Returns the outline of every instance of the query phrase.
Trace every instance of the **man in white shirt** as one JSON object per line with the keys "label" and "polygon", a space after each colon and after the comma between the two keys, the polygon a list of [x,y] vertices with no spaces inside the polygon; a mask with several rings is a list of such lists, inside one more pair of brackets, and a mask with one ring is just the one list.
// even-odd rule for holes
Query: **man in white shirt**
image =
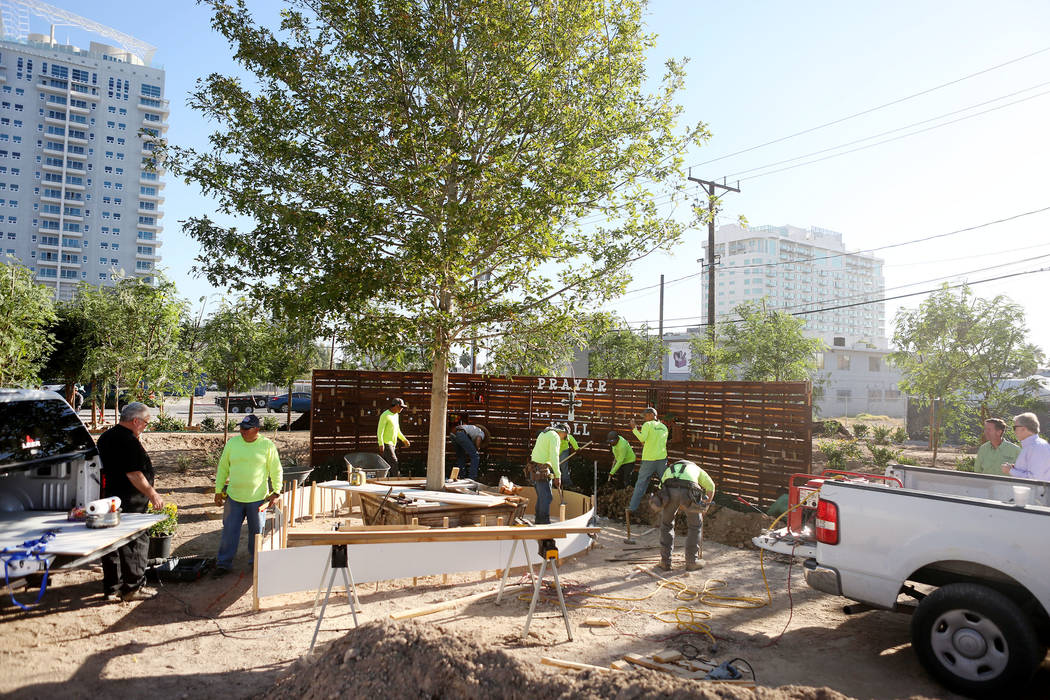
{"label": "man in white shirt", "polygon": [[1033,413],[1022,413],[1014,418],[1014,431],[1020,443],[1021,450],[1014,464],[1006,463],[1002,466],[1002,473],[1017,477],[1046,481],[1050,481],[1050,444],[1038,435],[1040,427],[1037,416]]}

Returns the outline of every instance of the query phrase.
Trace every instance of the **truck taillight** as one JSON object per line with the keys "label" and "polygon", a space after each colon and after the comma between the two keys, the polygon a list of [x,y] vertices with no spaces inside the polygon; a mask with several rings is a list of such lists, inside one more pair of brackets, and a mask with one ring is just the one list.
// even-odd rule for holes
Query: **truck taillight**
{"label": "truck taillight", "polygon": [[839,541],[839,527],[838,508],[835,503],[824,499],[820,499],[817,506],[816,535],[818,542],[831,545],[837,545]]}

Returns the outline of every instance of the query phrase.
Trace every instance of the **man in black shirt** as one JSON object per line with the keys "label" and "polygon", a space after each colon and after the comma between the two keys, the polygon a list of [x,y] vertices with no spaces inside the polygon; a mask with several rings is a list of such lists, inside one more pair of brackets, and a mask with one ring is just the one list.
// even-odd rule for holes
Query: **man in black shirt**
{"label": "man in black shirt", "polygon": [[[138,439],[150,420],[150,409],[142,403],[132,402],[121,410],[119,423],[108,430],[98,439],[97,445],[102,463],[103,497],[120,497],[122,511],[126,513],[145,513],[150,502],[157,509],[163,508],[163,501],[153,486],[155,474],[149,457]],[[155,590],[143,588],[149,545],[148,532],[144,531],[130,542],[102,557],[104,595],[107,600],[121,599],[126,602],[151,597],[156,594]]]}

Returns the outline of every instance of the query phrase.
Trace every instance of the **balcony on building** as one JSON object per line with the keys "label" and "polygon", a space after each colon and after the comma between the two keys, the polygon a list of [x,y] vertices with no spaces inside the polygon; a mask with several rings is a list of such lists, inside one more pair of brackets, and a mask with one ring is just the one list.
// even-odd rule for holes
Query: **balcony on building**
{"label": "balcony on building", "polygon": [[162,121],[153,121],[143,118],[142,125],[143,127],[156,129],[162,132],[167,131],[169,126],[166,122]]}
{"label": "balcony on building", "polygon": [[159,99],[142,96],[140,96],[138,108],[144,111],[156,114],[167,115],[170,113],[169,100],[165,99]]}
{"label": "balcony on building", "polygon": [[91,111],[90,107],[83,107],[77,106],[70,104],[69,109],[72,113],[76,114],[80,114],[85,116],[90,115]]}
{"label": "balcony on building", "polygon": [[68,87],[64,82],[42,77],[40,82],[36,84],[36,88],[47,93],[66,96],[68,91]]}
{"label": "balcony on building", "polygon": [[68,123],[66,118],[57,118],[47,115],[44,118],[45,123],[58,126],[64,126]]}

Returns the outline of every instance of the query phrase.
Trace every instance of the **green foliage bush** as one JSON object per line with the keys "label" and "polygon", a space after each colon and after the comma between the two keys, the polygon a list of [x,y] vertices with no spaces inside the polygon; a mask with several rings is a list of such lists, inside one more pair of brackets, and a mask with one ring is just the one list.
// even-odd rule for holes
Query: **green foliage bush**
{"label": "green foliage bush", "polygon": [[217,432],[219,429],[219,425],[215,418],[208,416],[200,421],[200,430],[208,432]]}
{"label": "green foliage bush", "polygon": [[162,413],[164,414],[158,414],[155,420],[149,424],[149,429],[153,431],[166,432],[182,432],[186,427],[185,423],[172,414]]}
{"label": "green foliage bush", "polygon": [[956,458],[955,463],[955,467],[957,471],[975,472],[975,456],[966,456],[962,457]]}
{"label": "green foliage bush", "polygon": [[151,537],[169,536],[174,534],[177,529],[177,504],[168,501],[161,510],[155,510],[151,503],[146,512],[164,514],[166,518],[156,523],[150,528],[149,533]]}
{"label": "green foliage bush", "polygon": [[829,438],[835,436],[838,431],[838,422],[833,420],[824,420],[822,426],[822,435]]}
{"label": "green foliage bush", "polygon": [[897,459],[897,463],[903,465],[918,466],[918,461],[914,458],[903,456],[899,456]]}
{"label": "green foliage bush", "polygon": [[239,420],[234,419],[230,419],[227,424],[227,429],[231,432],[236,433],[239,429]]}
{"label": "green foliage bush", "polygon": [[265,431],[277,431],[280,427],[280,422],[277,417],[268,415],[264,417],[262,425],[262,429]]}
{"label": "green foliage bush", "polygon": [[898,444],[902,444],[908,440],[908,434],[906,430],[902,427],[898,427],[892,434],[892,438],[893,442]]}
{"label": "green foliage bush", "polygon": [[846,467],[846,463],[850,460],[860,459],[861,455],[860,450],[856,442],[850,441],[829,440],[818,443],[818,449],[824,454],[827,459],[829,467],[841,469]]}
{"label": "green foliage bush", "polygon": [[861,439],[868,433],[869,427],[867,424],[860,423],[856,423],[853,427],[853,431],[856,438]]}
{"label": "green foliage bush", "polygon": [[896,461],[900,458],[901,451],[892,448],[875,445],[867,445],[867,448],[871,455],[872,461],[874,465],[881,468],[885,468],[891,462]]}
{"label": "green foliage bush", "polygon": [[891,433],[891,428],[886,426],[873,426],[871,440],[876,445],[884,445],[888,444]]}

